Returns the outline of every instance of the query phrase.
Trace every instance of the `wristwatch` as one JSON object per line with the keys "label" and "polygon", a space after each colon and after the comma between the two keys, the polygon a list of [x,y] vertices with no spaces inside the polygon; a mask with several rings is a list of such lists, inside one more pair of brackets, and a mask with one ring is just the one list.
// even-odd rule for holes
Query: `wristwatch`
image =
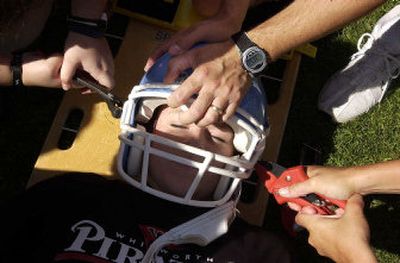
{"label": "wristwatch", "polygon": [[74,16],[70,16],[67,18],[68,26],[69,30],[73,32],[79,33],[93,38],[98,38],[103,37],[107,29],[107,25],[108,21],[106,13],[103,13],[100,19],[91,19],[80,17]]}
{"label": "wristwatch", "polygon": [[233,41],[239,49],[241,54],[241,59],[242,65],[246,71],[250,74],[251,77],[257,77],[263,75],[271,61],[269,54],[263,49],[249,39],[245,32],[241,31],[231,36]]}

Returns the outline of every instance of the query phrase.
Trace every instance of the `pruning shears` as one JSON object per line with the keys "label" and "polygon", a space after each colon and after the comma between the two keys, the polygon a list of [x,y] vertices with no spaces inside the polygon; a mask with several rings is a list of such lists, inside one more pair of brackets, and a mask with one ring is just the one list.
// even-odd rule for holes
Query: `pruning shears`
{"label": "pruning shears", "polygon": [[278,192],[279,188],[287,187],[297,183],[308,180],[304,165],[301,165],[289,168],[285,168],[275,163],[269,162],[258,162],[255,168],[258,175],[263,181],[265,187],[269,193],[273,194],[278,204],[282,204],[290,202],[300,205],[302,207],[309,206],[314,208],[320,215],[334,215],[336,209],[340,208],[344,209],[347,201],[328,198],[320,194],[312,193],[302,196],[294,198],[289,198],[281,196]]}
{"label": "pruning shears", "polygon": [[100,84],[89,76],[86,75],[82,72],[77,72],[73,79],[78,86],[83,86],[88,88],[96,93],[102,97],[105,101],[111,113],[114,118],[120,118],[122,111],[124,101],[113,94],[104,86]]}

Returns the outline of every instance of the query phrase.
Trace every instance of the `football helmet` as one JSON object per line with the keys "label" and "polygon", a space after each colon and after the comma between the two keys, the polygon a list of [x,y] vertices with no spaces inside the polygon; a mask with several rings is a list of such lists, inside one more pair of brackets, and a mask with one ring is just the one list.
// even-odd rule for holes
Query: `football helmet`
{"label": "football helmet", "polygon": [[[255,80],[233,116],[226,122],[233,131],[233,146],[237,153],[233,156],[225,156],[203,149],[185,144],[176,140],[151,133],[146,127],[152,120],[158,107],[167,104],[167,98],[180,84],[167,85],[162,83],[171,56],[165,53],[144,76],[139,85],[134,86],[127,100],[124,104],[121,120],[121,132],[119,137],[121,141],[118,159],[118,170],[121,177],[130,184],[146,192],[161,198],[178,203],[202,207],[214,207],[222,205],[233,198],[238,199],[240,191],[240,181],[247,178],[251,175],[254,166],[265,148],[265,139],[269,130],[269,126],[266,114],[266,98],[260,83]],[[162,164],[150,162],[153,155],[186,168],[179,171],[194,170],[190,185],[183,194],[176,194],[163,190],[151,179],[150,166]],[[212,197],[205,199],[196,198],[196,191],[206,174],[218,177]],[[188,70],[180,77],[180,81],[192,73]],[[182,110],[186,110],[190,107],[191,101],[186,105],[181,106]]]}

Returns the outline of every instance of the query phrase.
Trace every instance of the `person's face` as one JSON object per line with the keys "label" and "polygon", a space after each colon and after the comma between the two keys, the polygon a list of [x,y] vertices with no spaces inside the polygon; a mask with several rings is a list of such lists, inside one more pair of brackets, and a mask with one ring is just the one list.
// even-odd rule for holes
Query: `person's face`
{"label": "person's face", "polygon": [[[173,109],[168,107],[162,110],[154,125],[153,133],[160,136],[205,150],[218,154],[231,157],[234,153],[233,140],[234,135],[232,130],[228,125],[224,123],[212,125],[202,128],[199,127],[194,124],[186,125],[180,125],[176,119],[176,112],[182,109]],[[197,169],[173,162],[166,159],[151,155],[150,160],[150,177],[152,181],[159,188],[166,192],[180,196],[184,195],[193,181],[194,176],[197,174]],[[195,199],[200,200],[204,200],[209,199],[211,194],[214,192],[216,185],[221,177],[210,173],[206,173],[200,183],[198,189],[195,193]],[[203,157],[193,154],[173,149],[163,145],[153,143],[153,147],[175,154],[182,157],[189,158],[195,161],[202,161]],[[214,162],[212,166],[222,167],[222,164]]]}

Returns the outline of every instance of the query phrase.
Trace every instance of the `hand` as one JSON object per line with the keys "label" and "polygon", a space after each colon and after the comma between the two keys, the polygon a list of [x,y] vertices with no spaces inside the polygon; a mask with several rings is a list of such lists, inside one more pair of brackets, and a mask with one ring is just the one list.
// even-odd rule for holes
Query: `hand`
{"label": "hand", "polygon": [[[199,94],[187,111],[181,111],[177,112],[176,120],[183,125],[187,125],[195,122],[198,126],[203,127],[222,120],[225,121],[233,114],[250,86],[250,78],[248,74],[241,65],[239,53],[231,40],[219,43],[209,44],[191,50],[175,57],[170,60],[169,66],[164,80],[168,83],[174,82],[181,72],[189,68],[193,68],[194,72],[168,97],[168,105],[174,108],[186,103],[195,94]],[[220,111],[212,108],[211,106],[217,107]]]}
{"label": "hand", "polygon": [[55,87],[61,87],[60,70],[63,62],[63,58],[61,54],[53,54],[47,57],[42,54],[35,52],[28,53],[23,53],[23,68],[22,81],[25,86]]}
{"label": "hand", "polygon": [[61,70],[61,74],[62,86],[65,91],[72,87],[72,79],[77,69],[80,68],[88,73],[101,84],[111,89],[114,87],[114,67],[113,58],[105,38],[93,38],[79,34],[74,32],[70,32],[67,38],[65,45],[64,61]]}
{"label": "hand", "polygon": [[[319,193],[329,198],[342,200],[346,200],[354,193],[356,193],[356,189],[350,174],[346,168],[319,166],[307,166],[307,174],[310,178],[303,182],[287,187],[279,189],[279,195],[286,197],[296,197],[303,196],[309,193]],[[298,205],[291,203],[288,205],[293,209],[297,211],[301,209]]]}
{"label": "hand", "polygon": [[317,251],[320,255],[329,257],[336,262],[376,262],[375,257],[369,245],[369,227],[363,213],[363,208],[364,204],[361,196],[355,193],[348,201],[344,215],[340,218],[336,218],[325,216],[307,214],[300,212],[296,217],[296,223],[306,228],[309,233],[309,242]]}
{"label": "hand", "polygon": [[[166,41],[150,55],[145,66],[145,71],[148,71],[150,68],[160,56],[167,52],[173,56],[182,54],[191,48],[195,44],[201,42],[219,42],[228,40],[232,35],[240,30],[249,5],[249,0],[232,1],[224,0],[217,14],[196,24],[173,35],[170,39]],[[198,5],[211,4],[206,2],[203,4],[204,1],[197,1],[194,3]],[[214,5],[219,5],[219,2],[215,1]]]}

